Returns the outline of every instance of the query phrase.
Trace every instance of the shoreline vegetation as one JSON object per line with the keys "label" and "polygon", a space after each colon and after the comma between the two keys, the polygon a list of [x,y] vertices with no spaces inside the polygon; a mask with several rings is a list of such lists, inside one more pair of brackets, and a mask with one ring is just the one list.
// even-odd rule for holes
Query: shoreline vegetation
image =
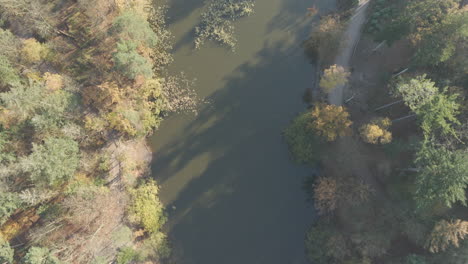
{"label": "shoreline vegetation", "polygon": [[165,209],[158,197],[159,186],[151,178],[149,167],[152,155],[145,141],[169,113],[186,112],[196,114],[200,102],[193,88],[193,82],[184,75],[169,76],[165,69],[173,60],[170,53],[172,37],[165,24],[165,8],[150,0],[113,1],[105,0],[52,1],[34,0],[0,0],[0,151],[0,263],[111,263],[151,262],[158,263],[170,256],[170,247],[165,234],[160,231],[166,220]]}
{"label": "shoreline vegetation", "polygon": [[[466,189],[468,185],[468,150],[466,146],[468,122],[466,64],[467,60],[466,39],[468,35],[468,9],[465,1],[451,0],[419,0],[409,1],[371,0],[366,11],[367,18],[362,30],[363,34],[356,46],[352,46],[353,54],[348,68],[346,62],[336,63],[334,57],[345,49],[340,41],[346,28],[354,26],[346,22],[353,14],[349,8],[322,16],[316,24],[310,38],[304,44],[305,52],[320,71],[317,90],[305,96],[310,106],[308,110],[298,116],[284,132],[293,159],[299,163],[321,167],[320,173],[306,181],[306,190],[314,204],[319,216],[305,236],[306,254],[311,263],[364,264],[463,264],[468,262],[467,247]],[[329,104],[329,94],[346,85],[343,105],[335,100]],[[358,1],[342,1],[337,2],[347,7],[357,5]]]}

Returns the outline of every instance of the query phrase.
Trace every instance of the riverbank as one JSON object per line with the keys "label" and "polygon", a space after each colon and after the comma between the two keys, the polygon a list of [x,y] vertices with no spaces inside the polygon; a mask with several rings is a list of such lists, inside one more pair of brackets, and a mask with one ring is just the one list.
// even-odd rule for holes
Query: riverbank
{"label": "riverbank", "polygon": [[[447,52],[441,46],[433,47],[434,40],[441,36],[437,22],[426,20],[429,10],[455,29],[466,28],[466,7],[457,1],[443,2],[420,0],[409,2],[374,1],[366,8],[370,18],[368,23],[364,15],[355,14],[360,23],[350,24],[344,30],[346,38],[354,40],[343,48],[330,67],[325,69],[320,84],[322,95],[317,97],[311,108],[294,120],[286,135],[292,154],[298,161],[310,164],[320,164],[323,169],[308,187],[320,216],[307,233],[306,242],[308,258],[313,263],[465,263],[467,242],[459,240],[454,244],[449,230],[464,230],[466,206],[467,170],[466,147],[458,138],[466,136],[466,109],[461,107],[466,101],[466,92],[456,87],[465,87],[464,79],[457,79],[459,68],[452,68],[451,63],[467,56],[460,53],[449,53],[449,61],[430,61],[437,52]],[[334,34],[342,29],[338,19],[332,15],[325,18],[320,25],[322,30],[315,32],[309,45],[315,58],[322,58],[316,50],[325,50],[323,44],[337,39]],[[449,41],[457,45],[463,44],[463,32]],[[352,28],[360,24],[366,33],[359,37],[359,30]],[[421,33],[416,25],[424,24],[426,32]],[[462,18],[458,24],[450,22]],[[439,100],[445,100],[446,104],[438,104]],[[443,129],[453,134],[444,134]]]}

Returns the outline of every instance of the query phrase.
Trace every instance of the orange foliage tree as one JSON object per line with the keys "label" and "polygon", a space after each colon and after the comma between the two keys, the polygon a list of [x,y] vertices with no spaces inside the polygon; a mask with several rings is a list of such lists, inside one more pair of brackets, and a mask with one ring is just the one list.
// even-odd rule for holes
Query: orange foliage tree
{"label": "orange foliage tree", "polygon": [[436,253],[440,251],[445,251],[452,243],[455,247],[459,247],[460,243],[468,234],[468,221],[463,221],[458,219],[451,221],[441,220],[436,224],[427,241],[426,246],[432,253]]}

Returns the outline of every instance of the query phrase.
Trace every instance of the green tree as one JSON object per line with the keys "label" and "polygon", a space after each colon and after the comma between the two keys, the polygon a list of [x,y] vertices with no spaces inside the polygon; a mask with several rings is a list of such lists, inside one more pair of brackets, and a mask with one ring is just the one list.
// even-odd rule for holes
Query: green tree
{"label": "green tree", "polygon": [[62,263],[58,260],[58,258],[54,256],[48,248],[36,247],[31,247],[27,253],[22,260],[22,263],[27,264],[58,264]]}
{"label": "green tree", "polygon": [[431,101],[436,94],[438,94],[439,90],[431,80],[427,78],[425,74],[410,79],[408,78],[400,78],[394,87],[395,95],[402,97],[405,103],[411,110],[416,111],[420,107],[425,104]]}
{"label": "green tree", "polygon": [[77,169],[79,160],[79,150],[77,142],[68,138],[47,138],[42,146],[33,143],[33,151],[31,155],[21,159],[20,164],[21,169],[29,174],[31,180],[36,184],[42,187],[51,187],[56,186],[70,179]]}
{"label": "green tree", "polygon": [[158,197],[159,188],[154,181],[149,181],[148,183],[144,184],[130,192],[131,196],[131,202],[129,208],[129,217],[132,222],[139,224],[143,227],[146,232],[153,233],[159,231],[166,220],[166,217],[164,211],[164,206],[160,201]]}
{"label": "green tree", "polygon": [[11,60],[16,59],[19,57],[19,50],[20,42],[15,35],[10,32],[12,31],[1,29],[0,30],[0,55],[4,56],[9,59]]}
{"label": "green tree", "polygon": [[1,55],[0,56],[0,85],[2,86],[6,86],[15,84],[19,84],[20,80],[20,78],[16,69],[12,66],[10,62],[5,56]]}
{"label": "green tree", "polygon": [[117,264],[129,264],[134,262],[135,261],[142,260],[142,256],[134,249],[130,247],[125,247],[119,250],[116,258]]}
{"label": "green tree", "polygon": [[14,249],[9,246],[11,245],[0,236],[0,263],[13,263],[14,253]]}
{"label": "green tree", "polygon": [[126,40],[132,40],[150,47],[154,47],[158,42],[158,38],[156,34],[152,29],[150,25],[146,19],[135,12],[131,11],[124,11],[120,16],[116,17],[113,23],[113,30]]}
{"label": "green tree", "polygon": [[439,93],[433,97],[431,101],[423,105],[416,110],[416,114],[418,115],[421,122],[421,126],[426,135],[428,136],[440,133],[444,136],[451,135],[457,137],[456,132],[453,126],[460,123],[456,116],[458,115],[460,106],[457,102],[458,95],[456,94],[448,95],[444,93]]}
{"label": "green tree", "polygon": [[448,15],[459,9],[460,0],[446,0],[442,1],[436,0],[416,0],[414,1],[407,1],[405,9],[401,17],[399,22],[407,25],[409,30],[409,36],[411,41],[415,44],[420,42],[424,35],[431,34],[437,27],[439,25],[444,22]]}
{"label": "green tree", "polygon": [[324,147],[324,143],[322,139],[317,136],[315,132],[311,129],[310,124],[313,119],[309,112],[305,112],[294,119],[287,129],[286,127],[284,132],[284,136],[285,140],[288,145],[292,157],[296,162],[304,164],[315,164],[321,159],[320,154]]}
{"label": "green tree", "polygon": [[468,156],[466,152],[456,151],[453,152],[441,146],[436,147],[426,142],[417,153],[415,162],[420,171],[418,173],[416,179],[416,188],[415,197],[418,207],[424,207],[436,203],[442,203],[449,207],[458,201],[466,205],[465,189],[468,183]]}
{"label": "green tree", "polygon": [[125,76],[130,79],[135,79],[139,74],[147,78],[151,78],[153,76],[152,67],[149,61],[144,57],[140,55],[137,51],[137,46],[135,42],[127,40],[129,41],[119,41],[117,44],[117,51],[113,54],[113,58],[115,66],[115,68],[119,71]]}
{"label": "green tree", "polygon": [[43,129],[47,126],[39,124],[45,122],[46,120],[58,126],[64,122],[66,112],[73,110],[73,97],[71,93],[62,90],[56,91],[49,91],[43,82],[30,81],[27,85],[15,85],[7,92],[0,94],[0,102],[3,107],[15,113],[20,121],[36,117],[36,121],[34,121],[38,126],[39,129]]}
{"label": "green tree", "polygon": [[440,24],[434,26],[432,31],[422,37],[421,44],[415,55],[415,59],[418,64],[423,66],[428,65],[436,65],[445,62],[454,56],[458,46],[463,44],[468,36],[468,12],[460,12],[449,16],[449,17]]}
{"label": "green tree", "polygon": [[9,192],[5,191],[1,191],[3,192],[0,192],[0,224],[1,224],[5,223],[8,219],[17,209],[21,207],[22,203],[19,197],[14,193]]}

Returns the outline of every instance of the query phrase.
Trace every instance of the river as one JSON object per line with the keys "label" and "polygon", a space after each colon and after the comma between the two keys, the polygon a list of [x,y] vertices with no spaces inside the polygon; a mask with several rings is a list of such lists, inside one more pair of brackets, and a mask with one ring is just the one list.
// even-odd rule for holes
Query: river
{"label": "river", "polygon": [[287,148],[281,137],[281,132],[295,116],[306,108],[302,103],[302,95],[313,83],[314,72],[304,55],[301,44],[311,30],[312,18],[307,17],[307,8],[316,4],[322,11],[334,4],[329,0],[256,0],[255,14],[235,23],[238,42],[235,53],[214,43],[207,42],[200,50],[193,51],[193,29],[198,22],[203,6],[203,0],[169,0],[169,26],[175,36],[174,61],[169,71],[174,72],[184,71],[187,76],[197,78],[196,87],[198,94],[209,102],[201,108],[197,116],[185,114],[175,115],[165,121],[150,140],[154,152],[152,168],[153,174],[161,186],[160,198],[167,205],[169,218],[165,229],[173,245],[177,263],[182,264],[297,264],[306,263],[303,244],[305,232],[314,218],[314,211],[302,189],[303,181],[311,172],[308,168],[295,165],[289,158]]}

